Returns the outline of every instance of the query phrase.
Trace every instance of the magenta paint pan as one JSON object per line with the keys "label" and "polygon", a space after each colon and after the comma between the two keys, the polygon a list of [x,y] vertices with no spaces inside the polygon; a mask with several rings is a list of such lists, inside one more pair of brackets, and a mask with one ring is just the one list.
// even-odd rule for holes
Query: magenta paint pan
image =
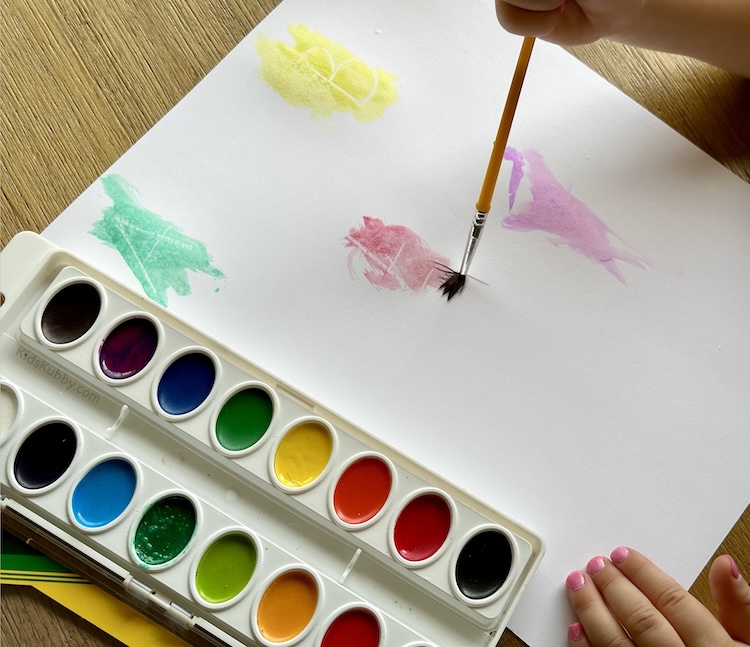
{"label": "magenta paint pan", "polygon": [[57,286],[54,292],[43,303],[39,310],[37,322],[37,334],[40,341],[49,347],[56,348],[68,347],[83,342],[93,330],[105,303],[105,296],[100,286],[90,281],[73,279]]}
{"label": "magenta paint pan", "polygon": [[352,644],[367,647],[493,647],[542,556],[545,546],[534,533],[312,399],[289,384],[72,255],[35,236],[21,236],[0,252],[0,288],[6,296],[0,333],[0,393],[3,404],[0,483],[4,514],[20,515],[46,539],[52,539],[110,586],[114,579],[137,606],[148,603],[175,626],[196,627],[185,636],[253,647],[336,647]]}
{"label": "magenta paint pan", "polygon": [[8,466],[9,478],[17,489],[32,495],[42,494],[59,485],[69,473],[80,447],[80,433],[76,425],[72,421],[61,418],[52,417],[38,421],[20,437],[13,448]]}
{"label": "magenta paint pan", "polygon": [[96,350],[94,361],[101,378],[115,384],[122,384],[142,376],[151,365],[158,347],[161,335],[161,325],[155,318],[144,313],[134,313],[120,317],[109,327]]}

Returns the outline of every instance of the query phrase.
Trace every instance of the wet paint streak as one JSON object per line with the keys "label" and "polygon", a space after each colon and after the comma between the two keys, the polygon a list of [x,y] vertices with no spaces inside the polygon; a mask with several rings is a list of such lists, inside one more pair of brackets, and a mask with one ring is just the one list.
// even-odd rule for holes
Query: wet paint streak
{"label": "wet paint streak", "polygon": [[203,273],[216,278],[224,278],[224,274],[212,265],[212,260],[204,244],[182,233],[179,228],[155,213],[142,206],[136,196],[136,189],[119,175],[111,174],[100,178],[107,196],[112,200],[112,205],[104,210],[102,219],[95,223],[90,233],[119,252],[150,298],[163,306],[167,306],[167,290],[171,288],[178,296],[187,296],[191,294],[187,271]]}
{"label": "wet paint streak", "polygon": [[261,76],[286,102],[296,107],[308,108],[315,117],[329,117],[335,112],[350,112],[359,122],[370,122],[382,116],[386,108],[397,103],[398,93],[394,75],[379,68],[374,68],[361,61],[348,49],[304,25],[287,27],[294,41],[293,47],[279,40],[274,41],[262,35],[257,36],[255,47],[261,61]]}
{"label": "wet paint streak", "polygon": [[[512,214],[503,220],[503,227],[515,231],[543,231],[557,236],[550,241],[558,247],[568,247],[602,266],[622,283],[626,281],[616,262],[621,261],[643,269],[652,264],[646,259],[613,246],[609,239],[616,236],[602,220],[597,217],[591,209],[563,187],[547,166],[541,154],[533,150],[519,151],[508,146],[503,157],[513,163],[509,185],[509,209]],[[516,208],[517,192],[524,177],[529,180],[532,199]]]}
{"label": "wet paint streak", "polygon": [[361,227],[352,228],[345,238],[345,247],[351,249],[348,260],[348,265],[351,276],[356,277],[354,266],[356,258],[364,259],[366,266],[362,274],[371,284],[380,289],[420,292],[429,287],[438,289],[446,277],[440,266],[449,267],[451,261],[429,249],[422,239],[407,227],[399,225],[387,225],[378,218],[365,216]]}

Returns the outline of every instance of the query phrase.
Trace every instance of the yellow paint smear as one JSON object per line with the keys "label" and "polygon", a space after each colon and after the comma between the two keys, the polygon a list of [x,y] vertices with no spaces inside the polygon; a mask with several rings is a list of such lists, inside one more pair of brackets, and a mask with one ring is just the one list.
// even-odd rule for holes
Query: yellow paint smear
{"label": "yellow paint smear", "polygon": [[274,470],[279,481],[284,485],[291,488],[302,487],[311,483],[318,478],[326,467],[331,456],[333,447],[333,441],[330,431],[320,423],[310,421],[301,423],[290,430],[279,444],[274,461]]}
{"label": "yellow paint smear", "polygon": [[313,616],[318,602],[318,591],[316,583],[312,576],[302,571],[290,571],[280,576],[268,587],[259,604],[257,615],[257,626],[262,636],[271,643],[282,643],[291,640],[303,632]]}
{"label": "yellow paint smear", "polygon": [[398,92],[394,75],[379,68],[373,68],[360,60],[346,48],[304,25],[287,27],[295,43],[291,46],[279,40],[274,41],[262,35],[257,36],[255,46],[261,61],[261,75],[280,96],[291,105],[310,109],[314,116],[330,117],[334,112],[350,112],[359,122],[370,122],[382,116],[387,107],[396,104],[398,100]]}

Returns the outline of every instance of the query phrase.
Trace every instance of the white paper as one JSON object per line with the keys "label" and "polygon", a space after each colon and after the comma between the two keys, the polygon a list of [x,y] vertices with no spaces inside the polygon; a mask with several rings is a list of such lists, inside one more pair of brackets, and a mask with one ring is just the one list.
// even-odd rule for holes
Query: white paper
{"label": "white paper", "polygon": [[[611,247],[640,259],[644,267],[616,260],[622,281],[603,265],[537,231],[515,231],[501,225],[507,217],[511,163],[503,165],[488,223],[465,292],[449,303],[432,287],[421,292],[376,288],[363,275],[364,259],[345,246],[346,236],[368,216],[415,231],[429,247],[458,266],[520,43],[496,24],[492,0],[380,0],[286,0],[195,89],[104,175],[117,174],[137,189],[140,203],[203,244],[224,278],[188,272],[189,297],[168,290],[168,308],[273,373],[540,534],[548,551],[509,627],[533,647],[564,645],[571,615],[562,584],[568,572],[623,543],[643,550],[687,587],[749,502],[750,479],[744,458],[750,454],[750,188],[559,48],[537,42],[509,143],[517,151],[537,151],[561,185],[606,225]],[[362,61],[396,75],[399,99],[376,120],[363,124],[344,111],[325,118],[286,103],[259,74],[257,34],[290,42],[289,25],[303,24],[348,48]],[[53,222],[44,235],[139,290],[141,286],[120,254],[89,232],[112,202],[98,181]],[[526,174],[516,195],[515,213],[530,196]]]}

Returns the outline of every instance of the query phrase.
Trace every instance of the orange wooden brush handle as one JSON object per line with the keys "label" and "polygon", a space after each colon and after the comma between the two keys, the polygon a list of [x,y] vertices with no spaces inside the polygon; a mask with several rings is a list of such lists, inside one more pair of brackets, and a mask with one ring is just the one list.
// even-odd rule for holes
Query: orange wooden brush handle
{"label": "orange wooden brush handle", "polygon": [[489,212],[495,187],[498,177],[511,126],[520,95],[521,90],[535,40],[535,37],[525,37],[523,41],[503,112],[479,197],[476,206],[477,211],[484,213]]}

